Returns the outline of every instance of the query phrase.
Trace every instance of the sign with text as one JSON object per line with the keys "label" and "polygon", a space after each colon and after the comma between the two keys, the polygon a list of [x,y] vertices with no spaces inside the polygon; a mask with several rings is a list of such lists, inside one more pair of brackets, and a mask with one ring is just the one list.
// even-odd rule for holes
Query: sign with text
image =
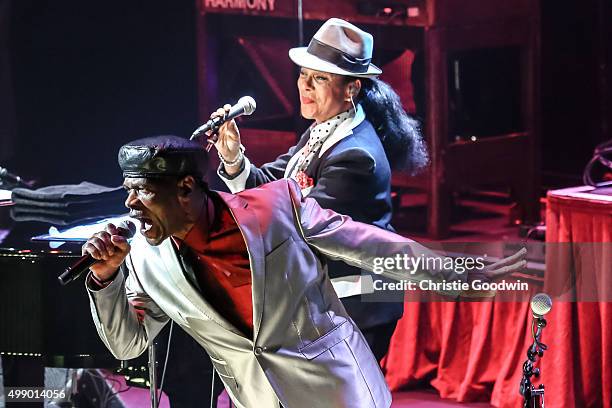
{"label": "sign with text", "polygon": [[286,0],[199,0],[199,8],[201,13],[226,13],[269,16],[284,17],[292,17],[296,14],[294,1]]}

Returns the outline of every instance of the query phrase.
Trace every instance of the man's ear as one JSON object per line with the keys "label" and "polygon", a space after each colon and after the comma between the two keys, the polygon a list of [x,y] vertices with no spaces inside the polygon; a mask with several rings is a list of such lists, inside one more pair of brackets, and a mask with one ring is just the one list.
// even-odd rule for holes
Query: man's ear
{"label": "man's ear", "polygon": [[178,193],[180,197],[187,197],[191,195],[191,193],[195,190],[196,186],[196,182],[193,176],[189,175],[188,175],[179,180],[177,185],[178,189]]}

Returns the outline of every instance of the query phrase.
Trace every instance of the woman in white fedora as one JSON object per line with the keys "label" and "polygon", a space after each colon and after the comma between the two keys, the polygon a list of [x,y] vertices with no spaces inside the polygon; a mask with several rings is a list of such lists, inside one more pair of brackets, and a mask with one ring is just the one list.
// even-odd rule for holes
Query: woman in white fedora
{"label": "woman in white fedora", "polygon": [[[426,150],[415,121],[406,114],[396,93],[386,83],[376,78],[382,71],[372,63],[373,36],[342,19],[332,18],[324,23],[316,33],[307,47],[294,48],[289,51],[289,57],[301,68],[297,83],[300,99],[300,110],[303,117],[314,121],[295,146],[272,162],[258,168],[250,163],[244,152],[238,129],[234,121],[222,125],[216,145],[221,162],[218,174],[233,193],[282,178],[293,178],[299,183],[303,194],[316,199],[321,206],[350,216],[355,220],[391,230],[392,205],[390,191],[391,169],[403,169],[412,173],[425,166],[428,160]],[[337,287],[345,287],[345,293],[338,293],[347,311],[360,328],[378,361],[385,355],[396,324],[403,311],[401,302],[363,302],[355,289],[361,286],[340,283]],[[327,265],[332,282],[353,282],[362,274],[360,270],[340,262]],[[212,116],[223,115],[230,106],[226,105]]]}

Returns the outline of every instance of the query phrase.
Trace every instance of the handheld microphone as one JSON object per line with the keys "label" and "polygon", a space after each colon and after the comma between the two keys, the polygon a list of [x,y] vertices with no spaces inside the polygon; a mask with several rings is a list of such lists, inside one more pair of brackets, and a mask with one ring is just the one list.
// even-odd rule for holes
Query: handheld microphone
{"label": "handheld microphone", "polygon": [[[231,107],[227,115],[213,118],[209,120],[204,124],[195,130],[190,138],[192,140],[198,137],[202,134],[210,130],[216,131],[222,125],[226,122],[243,115],[250,115],[256,110],[256,102],[251,96],[244,96],[239,99],[237,103]],[[214,141],[209,141],[209,143],[214,143]]]}
{"label": "handheld microphone", "polygon": [[[86,271],[94,264],[99,261],[88,254],[82,256],[79,260],[65,270],[58,278],[61,285],[66,285],[79,277],[82,273]],[[128,220],[120,222],[117,228],[120,235],[126,238],[132,238],[136,231],[136,227],[134,223]]]}

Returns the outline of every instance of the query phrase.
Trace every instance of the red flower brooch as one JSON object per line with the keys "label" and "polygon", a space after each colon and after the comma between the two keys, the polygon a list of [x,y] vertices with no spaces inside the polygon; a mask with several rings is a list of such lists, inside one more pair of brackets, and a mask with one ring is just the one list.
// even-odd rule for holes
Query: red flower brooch
{"label": "red flower brooch", "polygon": [[300,171],[296,174],[295,178],[301,190],[302,189],[303,190],[313,186],[314,182],[313,178],[309,177],[308,176],[304,171]]}

